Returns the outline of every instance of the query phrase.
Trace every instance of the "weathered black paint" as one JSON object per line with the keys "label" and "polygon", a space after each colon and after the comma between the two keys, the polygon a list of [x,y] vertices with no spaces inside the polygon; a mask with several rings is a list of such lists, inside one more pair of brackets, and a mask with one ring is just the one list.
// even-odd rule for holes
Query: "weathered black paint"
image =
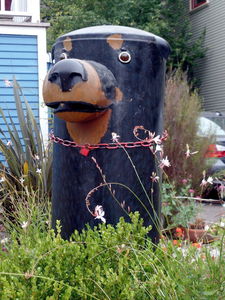
{"label": "weathered black paint", "polygon": [[[120,141],[135,141],[133,130],[135,126],[140,125],[159,135],[162,130],[162,118],[165,64],[169,51],[169,47],[166,41],[152,34],[137,29],[117,26],[97,26],[74,31],[59,38],[53,48],[53,54],[55,61],[59,61],[62,53],[66,52],[68,58],[72,58],[97,62],[105,66],[114,74],[118,86],[123,94],[123,99],[112,106],[112,114],[107,132],[100,142],[111,142],[111,133],[115,131],[120,137]],[[152,205],[148,201],[129,159],[123,149],[109,150],[92,150],[87,157],[81,155],[77,149],[54,144],[53,177],[53,196],[52,203],[53,225],[59,219],[62,225],[62,236],[67,239],[75,229],[82,230],[88,222],[92,226],[100,223],[88,211],[85,204],[85,198],[88,192],[103,182],[101,175],[91,157],[95,157],[98,163],[106,177],[107,182],[116,182],[124,184],[134,191],[149,211],[151,217],[137,199],[126,189],[119,185],[112,185],[112,189],[115,190],[115,196],[119,202],[124,204],[124,210],[139,211],[144,220],[145,225],[153,224],[153,230],[149,233],[152,240],[158,242],[158,232],[154,222],[160,214],[160,203],[158,186],[154,183],[154,189]],[[113,198],[107,187],[102,187],[91,197],[91,207],[93,211],[96,205],[102,205],[104,210],[107,223],[116,224],[123,215],[128,222],[129,219],[119,204]],[[151,185],[150,176],[156,169],[155,159],[148,149],[142,148],[127,149],[146,190],[150,194]],[[71,139],[66,128],[65,122],[56,116],[54,124],[54,134],[63,139]],[[124,41],[120,49],[113,49],[107,41],[108,37],[113,34],[121,34]],[[126,64],[121,63],[118,58],[121,51],[129,51],[132,60]],[[64,48],[63,41],[69,37],[72,42],[72,50],[67,52]],[[155,213],[152,208],[153,204]]]}

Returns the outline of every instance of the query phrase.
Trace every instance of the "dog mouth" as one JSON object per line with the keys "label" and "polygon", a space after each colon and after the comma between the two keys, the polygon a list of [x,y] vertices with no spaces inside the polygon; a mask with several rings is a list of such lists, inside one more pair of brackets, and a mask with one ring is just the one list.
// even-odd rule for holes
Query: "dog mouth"
{"label": "dog mouth", "polygon": [[51,102],[46,105],[54,109],[54,113],[73,112],[84,112],[91,113],[102,112],[112,107],[112,104],[111,104],[107,106],[100,106],[91,104],[86,102],[78,101],[63,101],[59,102]]}

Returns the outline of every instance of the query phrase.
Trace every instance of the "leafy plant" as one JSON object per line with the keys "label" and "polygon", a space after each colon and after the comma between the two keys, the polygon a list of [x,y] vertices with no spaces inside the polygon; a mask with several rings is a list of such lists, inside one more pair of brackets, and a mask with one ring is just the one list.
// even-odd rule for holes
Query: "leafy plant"
{"label": "leafy plant", "polygon": [[188,227],[190,223],[196,216],[198,212],[197,206],[194,199],[193,200],[190,196],[191,183],[186,182],[180,190],[178,195],[173,184],[169,183],[162,183],[162,212],[164,220],[164,225],[165,229],[174,228],[178,226]]}
{"label": "leafy plant", "polygon": [[[19,191],[23,192],[25,188],[30,191],[38,191],[37,196],[42,198],[46,195],[50,195],[51,187],[51,182],[52,148],[51,144],[45,146],[40,129],[29,105],[23,94],[22,90],[15,78],[13,81],[13,89],[19,123],[19,127],[18,128],[10,115],[8,121],[2,109],[0,109],[0,114],[6,125],[8,133],[8,136],[1,128],[0,131],[2,137],[0,140],[0,150],[4,157],[4,161],[0,162],[0,168],[1,178],[0,182],[1,202],[8,200],[13,196],[17,195]],[[7,142],[9,136],[10,140]]]}
{"label": "leafy plant", "polygon": [[184,1],[178,0],[169,0],[165,1],[157,0],[95,0],[79,0],[75,1],[67,0],[63,1],[59,0],[41,0],[41,11],[43,20],[51,23],[48,33],[48,44],[51,48],[57,38],[61,35],[77,29],[90,26],[110,24],[134,27],[148,31],[163,37],[170,43],[172,50],[169,60],[169,64],[176,68],[179,66],[186,70],[192,75],[192,68],[195,64],[196,60],[204,56],[205,51],[202,45],[204,37],[204,32],[197,38],[195,42],[191,42],[192,35],[188,13]]}

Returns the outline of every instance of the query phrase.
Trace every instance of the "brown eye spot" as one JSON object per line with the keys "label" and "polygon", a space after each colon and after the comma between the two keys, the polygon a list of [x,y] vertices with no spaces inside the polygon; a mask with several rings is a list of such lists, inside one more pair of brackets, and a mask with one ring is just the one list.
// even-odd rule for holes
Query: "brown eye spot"
{"label": "brown eye spot", "polygon": [[131,60],[131,56],[129,52],[125,51],[124,51],[120,53],[118,58],[120,62],[125,63],[129,63]]}

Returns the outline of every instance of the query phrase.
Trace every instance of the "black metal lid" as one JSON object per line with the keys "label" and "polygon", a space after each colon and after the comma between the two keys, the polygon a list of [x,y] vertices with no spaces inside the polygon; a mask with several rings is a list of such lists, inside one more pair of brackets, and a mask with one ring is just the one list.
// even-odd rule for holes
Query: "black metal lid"
{"label": "black metal lid", "polygon": [[55,45],[56,45],[64,40],[69,37],[71,41],[76,40],[99,40],[104,39],[110,35],[118,34],[122,35],[124,40],[128,41],[147,42],[153,42],[157,44],[161,50],[163,57],[167,59],[170,52],[170,47],[167,41],[160,37],[146,31],[130,27],[125,26],[111,25],[102,25],[100,26],[96,26],[88,27],[69,32],[59,37],[56,41]]}

